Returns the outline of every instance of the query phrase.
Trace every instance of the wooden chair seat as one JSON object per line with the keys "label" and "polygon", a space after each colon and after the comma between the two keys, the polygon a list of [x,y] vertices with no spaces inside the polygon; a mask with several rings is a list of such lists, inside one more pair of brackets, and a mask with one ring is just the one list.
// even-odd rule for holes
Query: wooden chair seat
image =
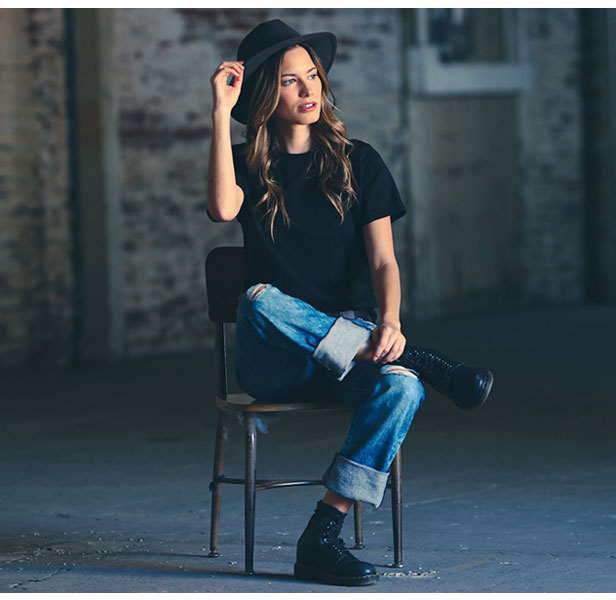
{"label": "wooden chair seat", "polygon": [[226,398],[219,396],[216,397],[216,401],[217,407],[223,411],[230,413],[244,413],[248,412],[255,413],[308,413],[312,412],[325,413],[337,413],[350,412],[350,408],[340,404],[331,403],[315,402],[279,403],[261,403],[251,396],[245,393],[237,393],[235,394],[228,394]]}

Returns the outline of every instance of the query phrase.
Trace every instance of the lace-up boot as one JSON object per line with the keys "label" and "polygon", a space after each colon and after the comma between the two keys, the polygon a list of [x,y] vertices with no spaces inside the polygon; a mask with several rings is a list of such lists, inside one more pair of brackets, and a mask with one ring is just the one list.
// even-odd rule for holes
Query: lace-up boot
{"label": "lace-up boot", "polygon": [[372,584],[378,580],[378,575],[375,568],[372,564],[360,561],[347,550],[343,540],[339,537],[346,514],[329,505],[319,501],[316,509],[298,542],[294,575],[301,579],[317,580],[326,583],[339,585],[356,586]]}
{"label": "lace-up boot", "polygon": [[479,407],[484,403],[491,389],[493,381],[493,376],[491,372],[483,368],[472,367],[455,361],[448,357],[431,349],[407,345],[403,353],[398,360],[393,361],[417,372],[422,380],[430,385],[439,392],[451,399],[459,408],[469,410]]}

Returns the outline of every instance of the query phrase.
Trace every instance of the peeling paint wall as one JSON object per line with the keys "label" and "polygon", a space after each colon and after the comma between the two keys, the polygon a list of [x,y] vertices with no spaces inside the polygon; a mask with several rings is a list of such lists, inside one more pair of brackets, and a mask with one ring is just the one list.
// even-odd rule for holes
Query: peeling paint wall
{"label": "peeling paint wall", "polygon": [[71,251],[68,169],[64,34],[62,9],[0,9],[0,77],[1,81],[0,156],[0,365],[13,366],[28,364],[64,365],[70,361],[74,346],[74,298]]}
{"label": "peeling paint wall", "polygon": [[520,46],[521,58],[530,62],[534,69],[534,89],[521,96],[519,111],[520,166],[519,179],[522,212],[520,245],[522,270],[522,301],[527,304],[580,302],[584,296],[584,221],[582,123],[580,85],[580,48],[578,35],[578,17],[576,9],[526,9],[520,11]]}

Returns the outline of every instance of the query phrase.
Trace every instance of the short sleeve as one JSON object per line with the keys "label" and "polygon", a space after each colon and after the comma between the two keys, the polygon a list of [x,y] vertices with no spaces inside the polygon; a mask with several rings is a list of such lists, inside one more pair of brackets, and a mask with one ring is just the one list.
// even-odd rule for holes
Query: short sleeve
{"label": "short sleeve", "polygon": [[389,216],[392,222],[404,216],[407,212],[395,182],[389,170],[378,152],[367,143],[359,142],[361,146],[357,159],[359,166],[360,196],[360,216],[362,225]]}
{"label": "short sleeve", "polygon": [[[244,158],[241,152],[245,146],[245,144],[237,144],[232,146],[232,151],[236,184],[244,191],[244,202],[240,213],[241,213],[244,208],[249,191],[248,176]],[[208,209],[207,214],[211,221],[221,222],[213,218]],[[237,216],[238,220],[241,220],[240,214]]]}

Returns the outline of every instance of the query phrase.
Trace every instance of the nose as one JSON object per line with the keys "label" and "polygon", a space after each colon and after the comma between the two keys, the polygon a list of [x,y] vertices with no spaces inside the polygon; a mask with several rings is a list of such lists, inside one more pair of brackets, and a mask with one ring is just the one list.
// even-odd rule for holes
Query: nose
{"label": "nose", "polygon": [[312,95],[312,92],[310,87],[309,82],[303,81],[301,82],[300,91],[300,96],[304,97]]}

